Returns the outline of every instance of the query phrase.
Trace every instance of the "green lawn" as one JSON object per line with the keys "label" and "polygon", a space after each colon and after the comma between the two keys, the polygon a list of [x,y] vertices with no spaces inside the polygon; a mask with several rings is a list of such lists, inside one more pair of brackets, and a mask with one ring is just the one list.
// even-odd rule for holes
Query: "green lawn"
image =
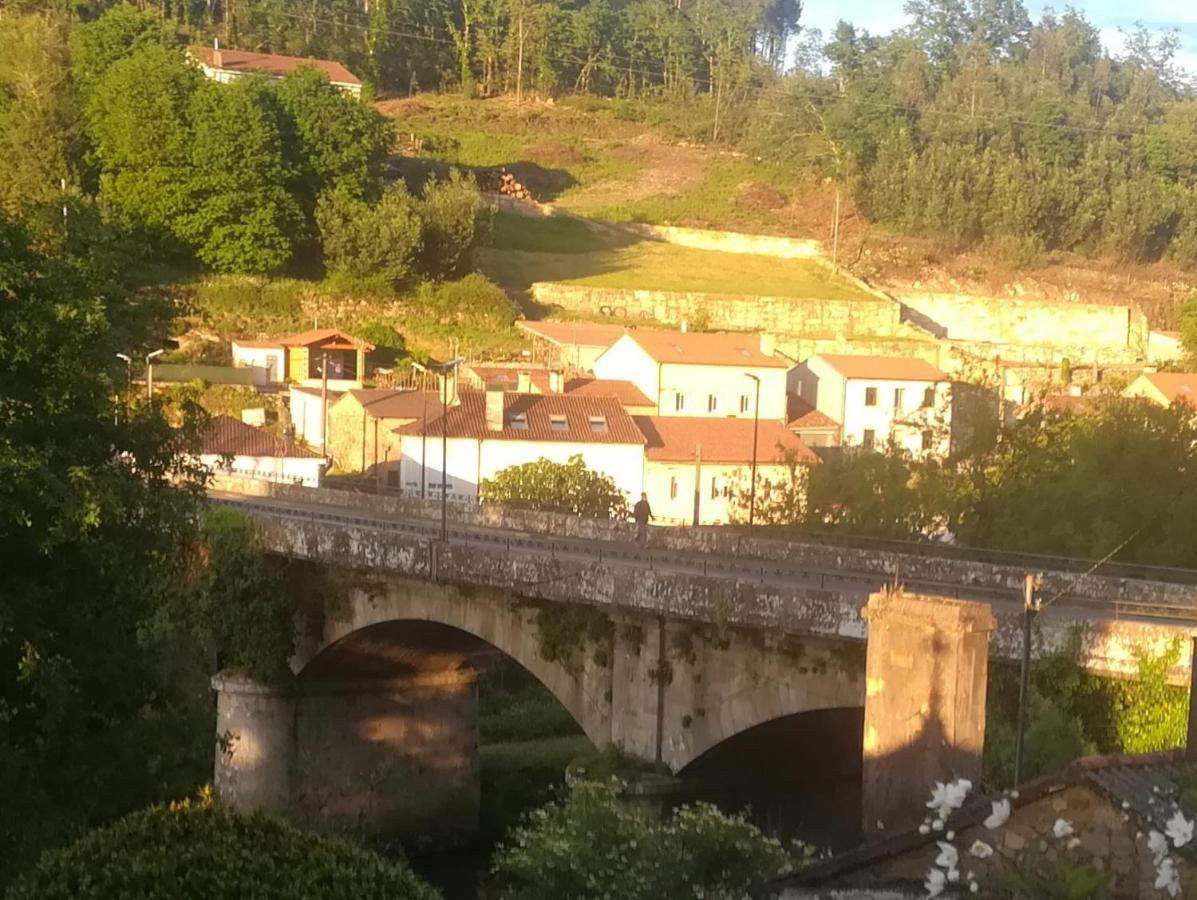
{"label": "green lawn", "polygon": [[870,295],[820,264],[809,261],[691,249],[655,241],[635,240],[594,232],[581,223],[566,219],[534,219],[500,214],[496,219],[493,245],[480,253],[480,267],[488,276],[512,292],[524,291],[534,282],[558,281],[598,287],[828,299],[873,299]]}

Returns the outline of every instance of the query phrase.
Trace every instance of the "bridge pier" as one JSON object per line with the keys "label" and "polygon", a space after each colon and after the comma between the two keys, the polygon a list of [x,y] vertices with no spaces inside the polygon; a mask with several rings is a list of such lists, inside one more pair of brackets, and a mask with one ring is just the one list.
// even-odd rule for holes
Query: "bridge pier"
{"label": "bridge pier", "polygon": [[445,839],[473,832],[477,827],[480,791],[477,745],[477,678],[470,668],[390,678],[337,681],[297,681],[285,688],[270,687],[240,675],[223,674],[216,677],[219,746],[216,753],[215,790],[220,803],[241,811],[263,811],[321,829],[379,836]]}

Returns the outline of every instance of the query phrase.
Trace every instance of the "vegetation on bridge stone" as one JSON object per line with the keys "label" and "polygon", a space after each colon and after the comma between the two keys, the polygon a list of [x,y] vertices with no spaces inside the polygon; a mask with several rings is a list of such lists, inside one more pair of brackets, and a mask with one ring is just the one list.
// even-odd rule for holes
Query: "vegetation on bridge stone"
{"label": "vegetation on bridge stone", "polygon": [[778,840],[768,837],[740,816],[730,816],[706,804],[680,807],[663,821],[628,805],[621,797],[621,782],[581,781],[573,785],[567,797],[538,810],[500,848],[492,870],[503,898],[525,900],[606,900],[655,900],[682,896],[731,897],[746,896],[762,882],[794,870],[809,857],[804,847],[784,847]]}
{"label": "vegetation on bridge stone", "polygon": [[8,891],[4,900],[177,900],[181,898],[253,897],[259,900],[436,900],[440,896],[405,866],[343,841],[316,835],[259,815],[246,817],[206,804],[183,804],[168,808],[160,807],[136,813],[108,826],[93,830],[72,845],[46,854],[36,867]]}
{"label": "vegetation on bridge stone", "polygon": [[564,464],[542,458],[534,462],[509,467],[499,472],[492,478],[483,480],[480,490],[482,503],[506,506],[510,508],[573,514],[595,518],[626,520],[629,514],[627,499],[610,475],[596,472],[587,466],[581,455],[574,455]]}
{"label": "vegetation on bridge stone", "polygon": [[534,622],[539,640],[539,654],[545,661],[558,663],[571,672],[578,672],[584,664],[578,657],[589,650],[591,660],[598,666],[611,667],[614,635],[614,625],[607,613],[593,607],[576,604],[543,603],[535,606]]}

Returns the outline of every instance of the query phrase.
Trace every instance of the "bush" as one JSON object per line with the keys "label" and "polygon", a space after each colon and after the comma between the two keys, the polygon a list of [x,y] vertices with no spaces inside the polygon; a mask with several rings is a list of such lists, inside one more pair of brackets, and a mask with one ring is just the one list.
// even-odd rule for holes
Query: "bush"
{"label": "bush", "polygon": [[369,354],[369,363],[389,367],[394,366],[398,359],[406,354],[407,350],[405,339],[393,326],[383,322],[371,322],[355,329],[354,333],[359,338],[374,344],[375,350]]}
{"label": "bush", "polygon": [[323,194],[317,206],[316,219],[327,267],[332,271],[353,278],[383,277],[394,286],[404,283],[414,274],[416,257],[421,247],[421,225],[415,202],[403,183],[389,186],[378,203],[373,205],[340,191]]}
{"label": "bush", "polygon": [[610,475],[599,473],[589,469],[580,455],[574,455],[565,463],[558,463],[542,458],[534,462],[509,467],[499,472],[491,479],[484,479],[481,486],[481,499],[484,504],[495,504],[527,509],[569,513],[597,518],[627,519],[628,515],[627,499]]}
{"label": "bush", "polygon": [[422,311],[435,317],[444,322],[494,325],[508,327],[515,320],[515,311],[506,294],[496,285],[480,274],[473,273],[457,281],[435,283],[429,282],[421,286],[417,298],[418,304]]}
{"label": "bush", "polygon": [[578,782],[565,799],[537,810],[498,852],[493,870],[503,897],[524,900],[587,900],[610,897],[626,900],[655,900],[678,897],[730,898],[748,896],[759,883],[786,873],[801,863],[806,853],[792,853],[739,816],[730,816],[707,804],[680,807],[666,822],[654,819],[625,805],[619,798],[620,782]]}
{"label": "bush", "polygon": [[209,806],[156,808],[134,814],[107,827],[93,830],[69,847],[45,854],[34,870],[10,888],[5,900],[175,900],[182,897],[203,900],[243,897],[268,900],[436,900],[440,896],[406,868],[344,841],[320,837],[259,815],[246,817]]}
{"label": "bush", "polygon": [[468,271],[472,262],[474,248],[489,229],[489,208],[482,204],[476,187],[454,170],[447,180],[427,183],[419,206],[419,212],[422,222],[422,249],[420,255],[419,267],[423,276],[435,279],[457,277]]}

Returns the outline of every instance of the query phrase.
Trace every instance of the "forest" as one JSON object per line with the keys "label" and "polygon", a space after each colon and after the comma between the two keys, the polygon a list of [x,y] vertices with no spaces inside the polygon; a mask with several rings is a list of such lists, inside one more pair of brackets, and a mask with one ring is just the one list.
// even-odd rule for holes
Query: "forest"
{"label": "forest", "polygon": [[[955,250],[984,245],[1015,264],[1029,264],[1056,250],[1130,261],[1197,264],[1197,98],[1176,62],[1177,34],[1140,28],[1128,34],[1118,56],[1103,47],[1098,29],[1074,8],[1032,20],[1021,0],[908,0],[909,26],[885,35],[842,21],[829,36],[804,29],[798,0],[376,0],[226,0],[143,0],[141,8],[156,15],[178,43],[221,41],[224,46],[341,59],[362,76],[378,97],[435,91],[545,99],[580,94],[614,104],[617,115],[664,126],[678,137],[734,149],[844,184],[868,219],[898,232],[929,237]],[[57,193],[62,178],[78,183],[84,149],[67,125],[78,114],[65,64],[76,24],[98,17],[111,3],[85,0],[70,6],[32,2],[12,4],[5,16],[40,11],[44,34],[5,26],[6,53],[0,53],[0,146],[8,159],[28,161],[0,177],[0,204],[11,209],[21,196]]]}

